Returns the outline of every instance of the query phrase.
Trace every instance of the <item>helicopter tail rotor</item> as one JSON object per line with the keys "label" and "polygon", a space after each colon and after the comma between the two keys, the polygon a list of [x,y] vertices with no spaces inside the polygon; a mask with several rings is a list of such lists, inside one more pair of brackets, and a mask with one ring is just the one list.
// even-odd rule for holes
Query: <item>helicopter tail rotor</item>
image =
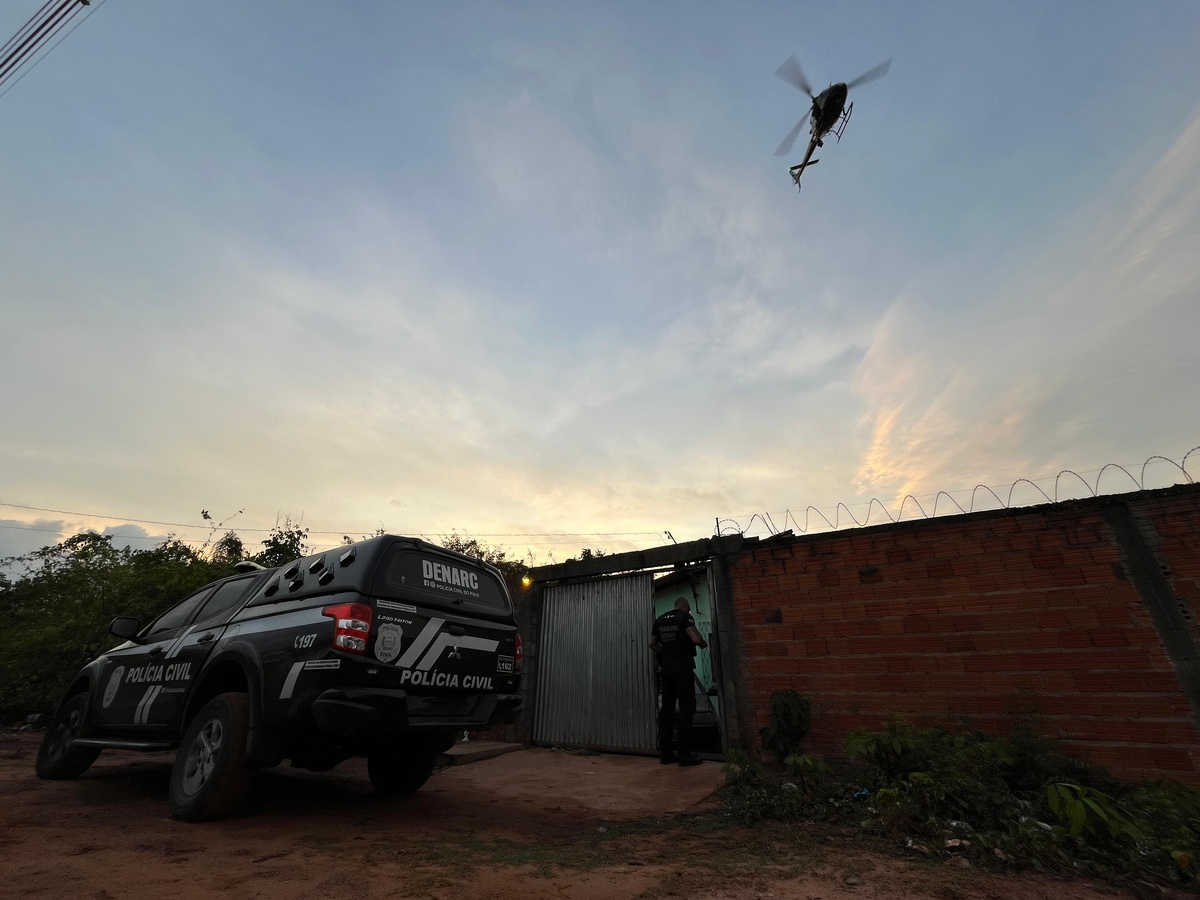
{"label": "helicopter tail rotor", "polygon": [[889,59],[853,80],[846,84],[847,89],[851,89],[886,75],[890,68],[892,60]]}
{"label": "helicopter tail rotor", "polygon": [[776,72],[777,76],[800,90],[811,98],[815,99],[812,89],[805,76],[794,53],[780,65]]}

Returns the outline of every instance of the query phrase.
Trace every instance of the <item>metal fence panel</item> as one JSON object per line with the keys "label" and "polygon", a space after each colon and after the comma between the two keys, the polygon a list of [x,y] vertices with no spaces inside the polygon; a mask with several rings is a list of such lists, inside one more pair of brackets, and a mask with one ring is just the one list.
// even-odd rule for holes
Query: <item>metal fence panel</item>
{"label": "metal fence panel", "polygon": [[534,743],[605,750],[657,752],[657,710],[652,655],[647,645],[653,620],[652,575],[638,574],[609,577],[585,582],[547,587],[543,596],[542,632],[533,738]]}

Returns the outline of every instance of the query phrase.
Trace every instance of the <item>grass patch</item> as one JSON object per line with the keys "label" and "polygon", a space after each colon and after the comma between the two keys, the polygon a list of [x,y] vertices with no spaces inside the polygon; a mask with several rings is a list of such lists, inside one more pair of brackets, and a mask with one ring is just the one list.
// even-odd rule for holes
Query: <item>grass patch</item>
{"label": "grass patch", "polygon": [[918,729],[897,719],[883,732],[855,732],[846,740],[849,763],[831,764],[794,751],[784,761],[785,773],[768,772],[756,755],[730,751],[724,770],[728,785],[724,797],[724,813],[730,821],[744,825],[784,822],[843,823],[864,837],[877,836],[928,858],[966,857],[974,866],[1002,870],[1029,866],[1056,873],[1083,873],[1128,886],[1146,883],[1146,878],[1199,892],[1196,848],[1200,848],[1200,792],[1176,783],[1133,785],[1120,782],[1102,770],[1066,756],[1055,744],[1024,728],[1001,740],[978,733],[954,734],[939,728]]}

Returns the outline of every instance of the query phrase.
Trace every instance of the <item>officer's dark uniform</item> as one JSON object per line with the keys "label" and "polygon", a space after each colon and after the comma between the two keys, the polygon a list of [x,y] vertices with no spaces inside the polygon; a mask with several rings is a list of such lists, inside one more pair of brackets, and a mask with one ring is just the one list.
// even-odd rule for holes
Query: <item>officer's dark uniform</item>
{"label": "officer's dark uniform", "polygon": [[659,616],[654,622],[652,635],[662,646],[660,659],[662,704],[659,717],[659,739],[661,756],[664,761],[675,761],[672,745],[672,731],[676,723],[676,703],[679,708],[677,750],[680,759],[690,758],[692,723],[696,707],[694,687],[694,670],[696,646],[687,632],[688,627],[695,627],[695,622],[690,613],[679,609],[672,609]]}

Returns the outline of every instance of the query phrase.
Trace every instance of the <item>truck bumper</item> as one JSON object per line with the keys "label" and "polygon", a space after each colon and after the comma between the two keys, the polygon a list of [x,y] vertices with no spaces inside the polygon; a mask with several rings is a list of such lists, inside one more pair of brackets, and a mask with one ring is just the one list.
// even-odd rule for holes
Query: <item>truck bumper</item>
{"label": "truck bumper", "polygon": [[328,689],[313,702],[312,714],[320,730],[331,732],[377,732],[398,733],[429,730],[472,730],[515,722],[521,712],[522,698],[514,694],[490,694],[461,697],[436,697],[414,696],[403,690],[373,689]]}

